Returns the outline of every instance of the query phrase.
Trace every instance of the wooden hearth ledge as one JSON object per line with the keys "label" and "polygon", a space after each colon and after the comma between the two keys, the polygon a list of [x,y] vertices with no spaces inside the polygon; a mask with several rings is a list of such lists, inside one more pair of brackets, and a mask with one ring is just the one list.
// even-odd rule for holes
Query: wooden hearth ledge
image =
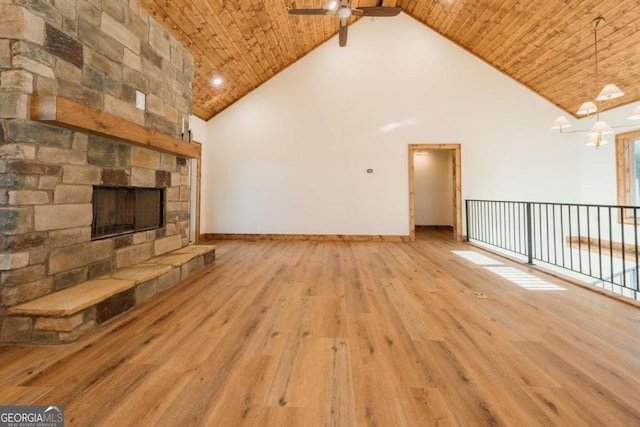
{"label": "wooden hearth ledge", "polygon": [[40,121],[64,127],[87,132],[120,140],[136,145],[185,157],[199,159],[201,155],[201,144],[195,141],[190,143],[142,126],[124,119],[77,103],[65,98],[53,96],[33,96],[31,102],[31,116],[32,120]]}
{"label": "wooden hearth ledge", "polygon": [[35,344],[56,344],[72,342],[94,330],[101,324],[152,298],[158,294],[181,283],[211,266],[215,259],[215,246],[207,245],[190,245],[152,258],[142,263],[118,270],[109,275],[84,282],[35,299],[7,309],[7,314],[11,316],[28,317],[32,319],[33,329],[31,342]]}

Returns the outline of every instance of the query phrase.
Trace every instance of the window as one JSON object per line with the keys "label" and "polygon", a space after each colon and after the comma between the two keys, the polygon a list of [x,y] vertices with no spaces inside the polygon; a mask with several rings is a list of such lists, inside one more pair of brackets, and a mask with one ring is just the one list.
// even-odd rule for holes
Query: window
{"label": "window", "polygon": [[[617,175],[617,197],[618,205],[629,206],[640,206],[640,131],[616,135],[616,153]],[[636,220],[634,218],[633,210],[628,209],[624,213],[624,222],[633,223],[636,221],[640,222],[640,219]]]}

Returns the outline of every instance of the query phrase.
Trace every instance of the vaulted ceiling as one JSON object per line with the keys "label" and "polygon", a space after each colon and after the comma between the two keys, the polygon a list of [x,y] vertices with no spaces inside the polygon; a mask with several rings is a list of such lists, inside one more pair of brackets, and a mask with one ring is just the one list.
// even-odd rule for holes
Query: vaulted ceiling
{"label": "vaulted ceiling", "polygon": [[[640,0],[603,0],[595,1],[559,0],[351,0],[351,6],[399,6],[406,13],[531,89],[571,114],[575,112],[582,101],[593,99],[601,88],[595,88],[594,42],[591,21],[601,15],[607,22],[598,32],[600,86],[614,82],[625,91],[625,96],[606,102],[605,109],[640,100]],[[339,21],[331,16],[290,16],[287,8],[322,8],[325,0],[140,0],[143,6],[193,53],[195,62],[193,93],[194,114],[206,121],[233,103],[337,33]],[[224,84],[218,87],[211,84],[214,77],[224,78]]]}

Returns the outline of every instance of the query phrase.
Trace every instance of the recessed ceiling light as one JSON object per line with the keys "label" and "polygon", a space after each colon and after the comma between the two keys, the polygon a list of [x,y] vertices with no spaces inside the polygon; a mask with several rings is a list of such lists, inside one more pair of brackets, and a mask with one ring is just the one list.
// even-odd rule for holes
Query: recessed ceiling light
{"label": "recessed ceiling light", "polygon": [[223,81],[223,79],[219,77],[217,77],[212,80],[213,85],[218,86],[222,85]]}
{"label": "recessed ceiling light", "polygon": [[334,0],[328,3],[327,9],[330,10],[336,10],[338,5],[338,2]]}

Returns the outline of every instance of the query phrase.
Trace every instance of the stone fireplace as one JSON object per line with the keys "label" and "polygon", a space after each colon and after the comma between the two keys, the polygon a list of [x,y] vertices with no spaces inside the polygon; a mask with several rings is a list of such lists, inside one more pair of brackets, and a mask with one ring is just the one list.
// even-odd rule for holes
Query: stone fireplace
{"label": "stone fireplace", "polygon": [[[52,339],[45,329],[34,328],[34,318],[7,317],[8,308],[135,264],[188,245],[190,200],[190,172],[187,157],[129,143],[75,127],[64,127],[32,119],[32,98],[44,96],[65,98],[93,110],[107,113],[154,132],[179,139],[181,121],[191,113],[191,81],[193,77],[193,59],[190,53],[152,18],[135,0],[36,2],[7,0],[0,7],[0,342],[48,342]],[[97,212],[92,202],[102,190],[124,189],[123,203],[118,226],[114,212]],[[144,220],[136,212],[140,207],[130,204],[131,194],[138,194],[139,199],[160,201],[160,209]],[[136,109],[136,91],[146,95],[146,109]],[[97,236],[95,218],[97,214],[102,229]]]}

